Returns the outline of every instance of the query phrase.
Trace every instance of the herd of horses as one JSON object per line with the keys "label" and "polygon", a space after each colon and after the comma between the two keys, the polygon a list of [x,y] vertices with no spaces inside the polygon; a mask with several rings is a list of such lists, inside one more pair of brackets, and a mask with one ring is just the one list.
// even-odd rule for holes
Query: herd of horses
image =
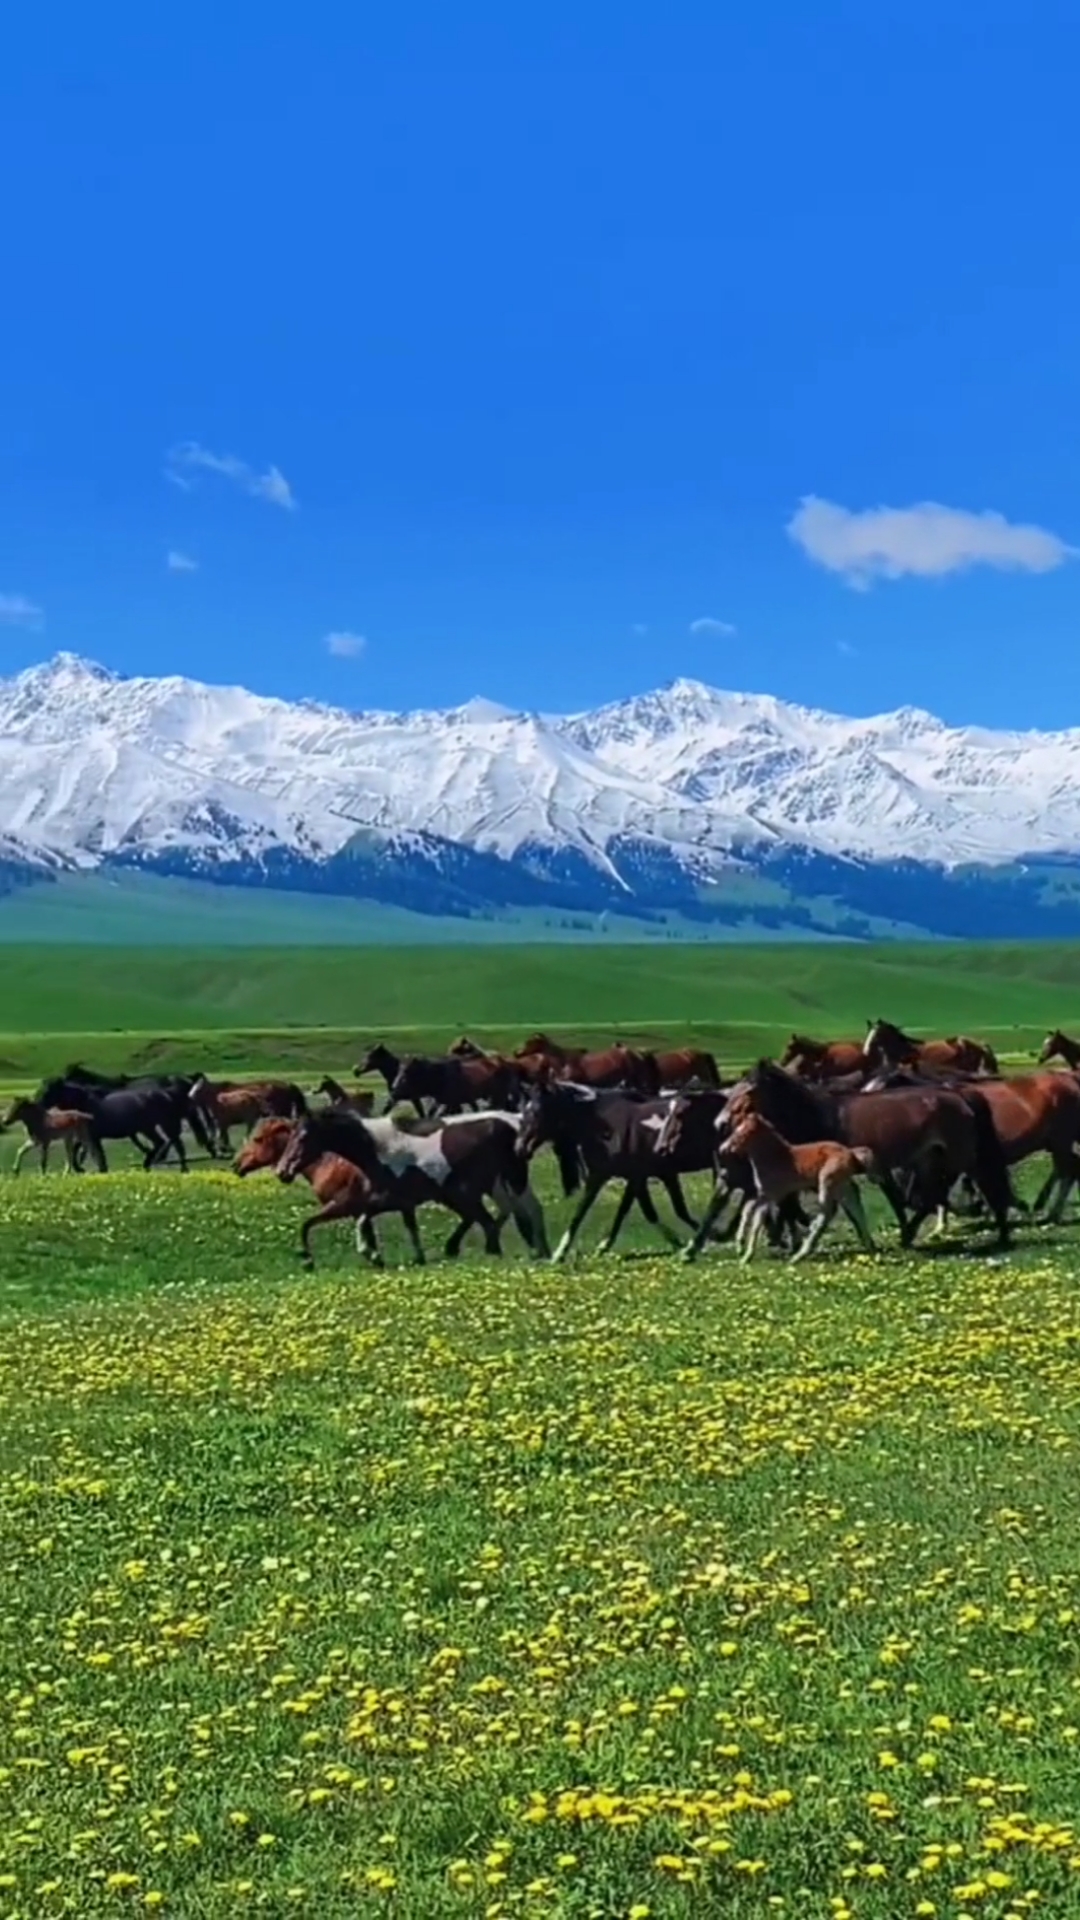
{"label": "herd of horses", "polygon": [[[398,1056],[379,1044],[353,1070],[357,1081],[379,1075],[385,1084],[384,1112],[376,1116],[373,1092],[325,1077],[310,1096],[290,1081],[214,1082],[206,1074],[111,1078],[76,1064],[13,1104],[0,1126],[26,1130],[14,1169],[36,1148],[44,1172],[52,1144],[62,1145],[68,1171],[107,1170],[106,1144],[130,1141],[150,1169],[172,1158],[187,1169],[186,1135],[209,1157],[230,1159],[240,1177],[271,1169],[284,1184],[306,1179],[319,1206],[301,1225],[301,1257],[312,1264],[312,1231],[331,1221],[351,1219],[362,1256],[381,1263],[375,1221],[400,1215],[417,1262],[425,1258],[416,1215],[433,1202],[456,1217],[444,1254],[454,1257],[474,1227],[491,1255],[500,1253],[502,1228],[510,1218],[535,1257],[565,1258],[600,1193],[613,1181],[623,1188],[601,1251],[611,1248],[632,1208],[692,1260],[709,1240],[736,1237],[747,1260],[763,1234],[800,1260],[812,1252],[837,1212],[848,1215],[866,1251],[874,1248],[859,1189],[867,1179],[879,1187],[908,1247],[927,1219],[955,1214],[986,1217],[1001,1249],[1010,1246],[1014,1215],[1059,1220],[1080,1173],[1080,1044],[1061,1031],[1049,1033],[1030,1072],[1004,1074],[990,1046],[963,1035],[921,1041],[889,1021],[875,1020],[859,1041],[821,1041],[794,1033],[778,1060],[762,1059],[738,1080],[725,1084],[712,1054],[693,1047],[657,1052],[616,1044],[601,1050],[567,1047],[537,1032],[511,1055],[487,1051],[464,1036],[443,1057]],[[535,1157],[548,1145],[574,1210],[553,1254],[532,1174]],[[1049,1156],[1050,1174],[1030,1207],[1014,1192],[1011,1170],[1036,1155]],[[681,1180],[696,1173],[712,1175],[712,1193],[700,1220],[687,1206]],[[690,1237],[683,1242],[656,1210],[651,1187],[661,1187]],[[802,1206],[807,1193],[819,1201],[812,1221]],[[236,1131],[247,1136],[233,1158]]]}

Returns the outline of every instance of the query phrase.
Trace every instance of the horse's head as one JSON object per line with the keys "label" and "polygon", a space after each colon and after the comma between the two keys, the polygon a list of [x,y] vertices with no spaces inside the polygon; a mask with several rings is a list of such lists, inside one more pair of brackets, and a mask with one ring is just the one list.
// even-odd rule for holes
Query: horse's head
{"label": "horse's head", "polygon": [[1061,1052],[1065,1037],[1061,1030],[1054,1030],[1048,1033],[1037,1055],[1038,1064],[1044,1064],[1057,1056]]}
{"label": "horse's head", "polygon": [[529,1036],[515,1052],[513,1058],[518,1059],[536,1055],[551,1055],[554,1051],[553,1044],[548,1036],[540,1031]]}
{"label": "horse's head", "polygon": [[377,1043],[368,1049],[365,1055],[353,1068],[353,1072],[356,1077],[362,1077],[370,1073],[378,1073],[391,1066],[392,1058],[382,1043]]}
{"label": "horse's head", "polygon": [[233,1171],[242,1177],[261,1170],[278,1167],[293,1132],[293,1123],[284,1118],[268,1118],[260,1122],[234,1158]]}
{"label": "horse's head", "polygon": [[30,1112],[31,1103],[24,1099],[16,1099],[11,1105],[5,1115],[0,1120],[0,1132],[4,1131],[9,1127],[22,1121]]}
{"label": "horse's head", "polygon": [[793,1032],[780,1058],[780,1065],[786,1067],[803,1058],[809,1059],[818,1051],[814,1042],[804,1035]]}
{"label": "horse's head", "polygon": [[427,1076],[425,1070],[425,1063],[416,1056],[409,1058],[402,1063],[393,1079],[389,1089],[389,1101],[391,1105],[399,1103],[414,1102],[426,1092]]}
{"label": "horse's head", "polygon": [[466,1059],[481,1059],[485,1057],[484,1051],[466,1035],[462,1035],[452,1043],[448,1050],[449,1056]]}
{"label": "horse's head", "polygon": [[284,1184],[290,1184],[320,1157],[324,1149],[317,1133],[316,1123],[311,1118],[295,1123],[283,1123],[291,1128],[282,1152],[275,1165],[276,1176]]}

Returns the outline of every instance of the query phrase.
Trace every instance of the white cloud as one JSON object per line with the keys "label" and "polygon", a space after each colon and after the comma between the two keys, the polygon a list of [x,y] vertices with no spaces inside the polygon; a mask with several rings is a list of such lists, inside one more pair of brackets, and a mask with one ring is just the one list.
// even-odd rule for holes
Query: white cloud
{"label": "white cloud", "polygon": [[351,659],[359,657],[366,648],[366,637],[347,630],[329,632],[325,637],[324,644],[329,654],[336,658]]}
{"label": "white cloud", "polygon": [[927,501],[905,508],[879,507],[856,512],[809,494],[787,524],[786,532],[811,560],[842,576],[850,586],[865,591],[875,578],[897,579],[905,575],[936,577],[978,566],[1043,573],[1061,566],[1078,551],[1052,532],[1034,525],[1011,523],[996,511],[970,512]]}
{"label": "white cloud", "polygon": [[690,623],[689,631],[694,635],[734,636],[737,630],[734,624],[712,617],[700,617]]}
{"label": "white cloud", "polygon": [[193,573],[199,569],[199,561],[181,551],[173,549],[166,554],[166,566],[169,571],[177,573]]}
{"label": "white cloud", "polygon": [[252,497],[264,500],[290,511],[295,510],[297,501],[287,480],[276,465],[270,465],[262,474],[236,456],[217,454],[195,442],[186,442],[171,450],[167,457],[165,472],[168,479],[185,491],[190,491],[195,483],[193,476],[201,472],[209,472],[224,477]]}
{"label": "white cloud", "polygon": [[37,629],[44,625],[44,610],[21,593],[0,593],[0,625]]}

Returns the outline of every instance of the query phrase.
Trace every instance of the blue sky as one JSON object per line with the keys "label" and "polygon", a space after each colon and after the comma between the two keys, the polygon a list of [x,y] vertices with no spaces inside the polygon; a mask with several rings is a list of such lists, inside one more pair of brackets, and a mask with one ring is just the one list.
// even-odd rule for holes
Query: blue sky
{"label": "blue sky", "polygon": [[1076,221],[1080,15],[1074,7],[954,4],[571,6],[211,7],[18,10],[4,36],[5,291],[0,308],[0,667],[7,672],[64,647],[126,672],[182,672],[358,706],[454,703],[479,691],[515,706],[579,708],[684,675],[857,712],[910,703],[987,725],[1078,723],[1080,292]]}

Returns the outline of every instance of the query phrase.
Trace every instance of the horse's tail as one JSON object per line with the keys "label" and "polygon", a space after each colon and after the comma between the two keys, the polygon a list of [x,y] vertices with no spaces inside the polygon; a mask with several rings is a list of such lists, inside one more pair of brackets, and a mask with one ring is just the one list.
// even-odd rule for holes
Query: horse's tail
{"label": "horse's tail", "polygon": [[180,1110],[190,1129],[198,1145],[211,1157],[215,1157],[216,1149],[210,1134],[203,1111],[189,1094],[183,1102]]}
{"label": "horse's tail", "polygon": [[966,1101],[974,1120],[976,1154],[973,1172],[976,1184],[983,1195],[995,1219],[1003,1245],[1008,1239],[1008,1219],[1013,1197],[1008,1165],[987,1098],[972,1087],[967,1090]]}

